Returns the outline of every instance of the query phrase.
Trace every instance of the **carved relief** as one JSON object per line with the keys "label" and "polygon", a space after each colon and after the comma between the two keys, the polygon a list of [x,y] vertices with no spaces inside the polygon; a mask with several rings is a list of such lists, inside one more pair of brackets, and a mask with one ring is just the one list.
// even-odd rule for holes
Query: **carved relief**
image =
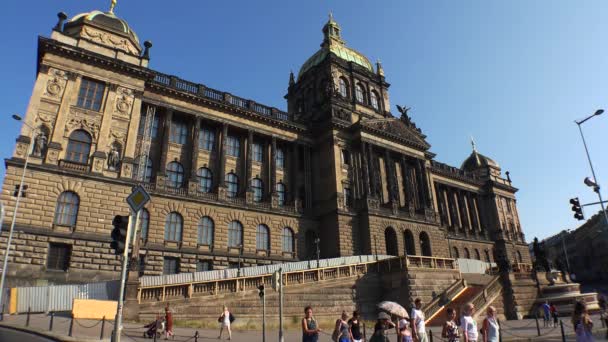
{"label": "carved relief", "polygon": [[87,27],[86,26],[82,32],[83,37],[90,39],[91,41],[99,43],[116,49],[121,50],[134,55],[138,55],[139,53],[137,50],[128,39],[116,36]]}
{"label": "carved relief", "polygon": [[134,91],[123,87],[117,87],[116,93],[115,108],[115,114],[116,114],[128,117],[130,116],[131,110],[134,100]]}
{"label": "carved relief", "polygon": [[49,150],[47,154],[47,161],[50,163],[57,163],[59,154],[60,153],[56,150]]}
{"label": "carved relief", "polygon": [[44,96],[55,99],[60,100],[68,78],[68,73],[64,71],[53,68],[49,68],[49,78],[45,87]]}
{"label": "carved relief", "polygon": [[119,143],[123,146],[125,145],[125,142],[127,133],[121,130],[114,128],[113,127],[109,135],[110,140],[113,140]]}
{"label": "carved relief", "polygon": [[89,116],[85,117],[87,114],[71,111],[71,117],[66,124],[65,131],[64,133],[66,137],[75,129],[83,129],[90,133],[95,141],[97,139],[100,128],[100,123],[98,118],[93,118]]}
{"label": "carved relief", "polygon": [[28,148],[28,145],[24,143],[18,143],[16,147],[15,153],[16,157],[23,158],[25,158],[26,152]]}

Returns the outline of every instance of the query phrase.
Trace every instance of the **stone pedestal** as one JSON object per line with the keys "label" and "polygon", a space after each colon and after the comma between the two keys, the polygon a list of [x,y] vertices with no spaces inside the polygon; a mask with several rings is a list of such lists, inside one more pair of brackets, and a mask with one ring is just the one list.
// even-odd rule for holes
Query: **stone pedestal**
{"label": "stone pedestal", "polygon": [[138,272],[136,271],[129,271],[128,278],[125,289],[125,296],[123,310],[123,321],[137,321],[139,318],[139,313],[138,290],[139,285]]}

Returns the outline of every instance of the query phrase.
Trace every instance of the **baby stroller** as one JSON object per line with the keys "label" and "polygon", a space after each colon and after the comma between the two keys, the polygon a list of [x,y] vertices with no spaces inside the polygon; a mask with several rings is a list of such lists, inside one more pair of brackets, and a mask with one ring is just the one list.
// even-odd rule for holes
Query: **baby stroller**
{"label": "baby stroller", "polygon": [[144,328],[149,329],[144,332],[143,337],[146,338],[153,338],[155,334],[159,338],[164,330],[165,322],[164,323],[164,318],[157,318],[156,320],[144,326]]}

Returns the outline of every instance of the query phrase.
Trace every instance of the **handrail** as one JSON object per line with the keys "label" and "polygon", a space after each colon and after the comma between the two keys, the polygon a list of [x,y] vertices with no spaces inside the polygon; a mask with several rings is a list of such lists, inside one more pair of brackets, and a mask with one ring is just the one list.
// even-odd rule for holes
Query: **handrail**
{"label": "handrail", "polygon": [[456,281],[434,299],[422,308],[422,310],[427,318],[428,317],[427,321],[430,320],[435,313],[445,306],[446,303],[441,301],[450,302],[454,297],[457,294],[461,291],[466,288],[466,283],[464,279],[460,279]]}
{"label": "handrail", "polygon": [[503,288],[502,283],[500,280],[500,276],[495,276],[483,289],[480,293],[473,297],[470,301],[475,307],[477,311],[477,315],[483,313],[483,310],[489,303],[494,297],[497,294],[501,292]]}

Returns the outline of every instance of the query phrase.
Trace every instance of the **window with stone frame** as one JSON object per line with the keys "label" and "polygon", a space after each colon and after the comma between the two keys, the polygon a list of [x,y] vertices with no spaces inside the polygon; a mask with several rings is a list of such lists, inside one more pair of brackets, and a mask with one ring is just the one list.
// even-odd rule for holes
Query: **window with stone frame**
{"label": "window with stone frame", "polygon": [[261,202],[263,199],[263,183],[261,179],[257,178],[253,178],[251,181],[251,187],[253,191],[253,201],[256,202]]}
{"label": "window with stone frame", "polygon": [[153,166],[152,158],[140,156],[135,161],[133,168],[132,178],[135,180],[139,180],[140,175],[139,174],[139,170],[140,160],[141,158],[145,158],[147,159],[144,164],[144,168],[143,177],[142,181],[146,183],[150,183],[152,178]]}
{"label": "window with stone frame", "polygon": [[52,270],[57,270],[66,271],[69,269],[70,257],[71,259],[72,246],[67,244],[57,243],[49,243],[48,253],[47,258],[47,269]]}
{"label": "window with stone frame", "polygon": [[347,98],[348,96],[348,86],[347,82],[344,78],[340,78],[339,81],[339,93],[343,98]]}
{"label": "window with stone frame", "polygon": [[341,149],[341,160],[342,164],[346,166],[350,166],[351,162],[351,156],[349,151],[345,149]]}
{"label": "window with stone frame", "polygon": [[356,98],[357,102],[364,104],[365,104],[365,95],[364,93],[365,91],[363,87],[360,83],[357,83],[355,89],[356,94]]}
{"label": "window with stone frame", "polygon": [[[152,120],[152,123],[150,128],[150,137],[151,139],[155,139],[158,137],[158,133],[160,121],[160,116],[157,114],[155,114]],[[143,137],[145,132],[144,133],[147,117],[147,113],[142,113],[139,124],[138,131],[138,135],[139,137]]]}
{"label": "window with stone frame", "polygon": [[204,149],[202,150],[212,151],[215,141],[215,132],[211,129],[208,127],[202,127],[201,129],[200,127],[199,138],[199,148]]}
{"label": "window with stone frame", "polygon": [[488,250],[486,250],[488,249],[484,250],[485,257],[485,261],[489,263],[490,261],[491,263],[491,260],[490,255]]}
{"label": "window with stone frame", "polygon": [[475,259],[477,260],[481,260],[481,256],[479,250],[477,249],[474,250],[475,254]]}
{"label": "window with stone frame", "polygon": [[56,225],[74,227],[76,226],[77,219],[79,208],[79,196],[75,192],[69,191],[65,191],[58,196],[57,205],[55,210],[54,223]]}
{"label": "window with stone frame", "polygon": [[374,109],[379,110],[379,106],[378,97],[377,93],[374,91],[372,91],[370,97],[370,99],[371,105]]}
{"label": "window with stone frame", "polygon": [[280,182],[276,184],[276,190],[278,197],[278,205],[280,206],[284,206],[286,203],[286,187],[284,183]]}
{"label": "window with stone frame", "polygon": [[470,252],[468,248],[464,248],[464,258],[469,259],[471,258]]}
{"label": "window with stone frame", "polygon": [[279,169],[283,169],[285,166],[285,153],[283,149],[279,147],[279,148],[276,149],[276,167]]}
{"label": "window with stone frame", "polygon": [[169,141],[173,143],[185,145],[187,143],[188,133],[188,125],[184,120],[174,117],[171,122],[171,127]]}
{"label": "window with stone frame", "polygon": [[79,92],[77,102],[77,106],[81,108],[88,109],[96,111],[100,111],[103,97],[105,90],[105,84],[101,82],[86,78],[82,78]]}
{"label": "window with stone frame", "polygon": [[144,255],[139,255],[138,275],[141,277],[142,276],[145,274],[146,264],[146,256]]}
{"label": "window with stone frame", "polygon": [[163,274],[166,275],[176,274],[180,273],[180,259],[175,257],[164,257],[163,268]]}
{"label": "window with stone frame", "polygon": [[240,154],[240,141],[238,137],[234,136],[228,135],[226,139],[226,154],[229,156],[237,157],[238,158]]}
{"label": "window with stone frame", "polygon": [[203,216],[199,222],[198,229],[198,245],[213,246],[214,240],[214,223],[212,219],[207,216]]}
{"label": "window with stone frame", "polygon": [[196,272],[210,271],[213,270],[213,262],[210,260],[197,260],[196,267]]}
{"label": "window with stone frame", "polygon": [[239,189],[238,182],[238,176],[231,172],[227,174],[226,173],[225,181],[227,189],[226,196],[230,198],[232,198],[237,197]]}
{"label": "window with stone frame", "polygon": [[352,207],[352,201],[353,203],[352,197],[352,193],[350,188],[348,187],[344,187],[343,190],[344,201],[344,205],[347,207]]}
{"label": "window with stone frame", "polygon": [[252,157],[253,161],[258,162],[263,162],[263,145],[260,143],[254,142],[252,145]]}
{"label": "window with stone frame", "polygon": [[167,175],[166,182],[166,186],[173,188],[180,188],[183,186],[184,176],[184,168],[179,162],[173,161],[168,164],[166,173]]}
{"label": "window with stone frame", "polygon": [[294,247],[295,243],[294,238],[294,234],[292,229],[288,227],[284,227],[282,233],[282,251],[288,253],[293,253],[294,251]]}
{"label": "window with stone frame", "polygon": [[183,217],[179,213],[175,212],[172,212],[167,215],[165,225],[165,241],[181,242],[182,240]]}
{"label": "window with stone frame", "polygon": [[269,230],[267,226],[263,224],[259,224],[257,227],[256,234],[256,249],[262,251],[269,251],[270,249],[270,243]]}
{"label": "window with stone frame", "polygon": [[144,241],[148,240],[149,227],[150,215],[148,210],[144,208],[142,210],[141,208],[140,223],[141,221],[140,230],[140,239]]}
{"label": "window with stone frame", "polygon": [[207,193],[211,192],[213,183],[213,178],[212,173],[210,169],[205,167],[204,167],[197,169],[197,176],[199,181],[198,188],[199,192],[206,193]]}
{"label": "window with stone frame", "polygon": [[66,160],[76,163],[83,164],[88,164],[89,157],[92,141],[91,135],[87,132],[79,129],[71,133],[68,139],[68,143],[66,151]]}
{"label": "window with stone frame", "polygon": [[228,226],[228,247],[235,248],[241,247],[242,249],[243,237],[243,228],[242,224],[238,221],[234,220],[236,221],[231,221]]}

